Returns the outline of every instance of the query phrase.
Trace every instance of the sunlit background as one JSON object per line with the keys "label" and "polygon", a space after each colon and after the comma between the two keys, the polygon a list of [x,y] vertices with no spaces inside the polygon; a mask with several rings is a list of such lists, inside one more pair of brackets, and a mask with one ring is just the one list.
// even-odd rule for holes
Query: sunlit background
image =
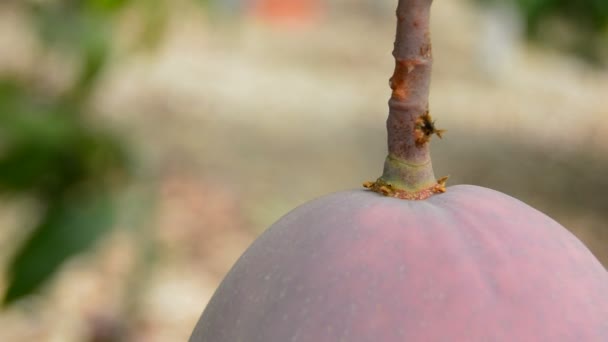
{"label": "sunlit background", "polygon": [[[380,175],[386,151],[384,127],[389,94],[388,79],[394,67],[391,52],[394,37],[396,0],[86,0],[0,1],[0,290],[6,303],[0,314],[0,341],[185,341],[217,285],[245,248],[268,226],[300,203],[331,192],[354,188]],[[490,187],[519,198],[555,218],[583,241],[608,266],[608,1],[510,1],[436,0],[433,6],[432,29],[435,59],[430,111],[447,136],[431,143],[436,176],[450,175],[450,184],[467,183]]]}

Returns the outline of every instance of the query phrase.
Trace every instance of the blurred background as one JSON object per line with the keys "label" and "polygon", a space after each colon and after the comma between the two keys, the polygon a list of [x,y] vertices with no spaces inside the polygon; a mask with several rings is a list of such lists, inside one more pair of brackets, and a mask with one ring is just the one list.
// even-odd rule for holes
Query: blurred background
{"label": "blurred background", "polygon": [[[396,0],[5,0],[0,3],[0,289],[5,307],[0,312],[0,341],[185,341],[212,293],[230,267],[257,235],[289,210],[309,200],[331,192],[353,188],[380,175],[386,151],[384,125],[387,114],[388,80],[393,68],[391,52],[394,37]],[[439,126],[449,131],[444,139],[431,142],[436,176],[450,175],[450,184],[468,183],[494,188],[525,201],[556,219],[582,240],[608,266],[608,69],[608,1],[514,0],[454,0],[434,2],[432,25],[435,60],[430,109]]]}

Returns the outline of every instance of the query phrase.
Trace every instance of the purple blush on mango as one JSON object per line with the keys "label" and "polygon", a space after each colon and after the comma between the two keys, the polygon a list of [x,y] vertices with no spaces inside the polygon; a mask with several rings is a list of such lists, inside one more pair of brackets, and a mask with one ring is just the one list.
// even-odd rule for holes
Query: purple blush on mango
{"label": "purple blush on mango", "polygon": [[300,206],[282,218],[257,239],[228,274],[211,300],[195,329],[190,342],[204,342],[375,341],[392,342],[415,341],[608,341],[608,273],[581,242],[555,221],[520,201],[498,192],[481,187],[462,185],[450,187],[447,193],[433,196],[425,201],[407,201],[381,196],[370,191],[358,190],[335,193]]}

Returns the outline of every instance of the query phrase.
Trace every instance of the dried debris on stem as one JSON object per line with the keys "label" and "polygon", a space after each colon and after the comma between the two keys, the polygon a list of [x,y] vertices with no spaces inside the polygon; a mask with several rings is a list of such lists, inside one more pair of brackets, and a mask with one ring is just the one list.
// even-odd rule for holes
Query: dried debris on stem
{"label": "dried debris on stem", "polygon": [[429,142],[431,138],[434,134],[438,136],[441,140],[443,138],[443,134],[447,131],[442,129],[437,129],[435,126],[435,122],[432,118],[428,111],[416,120],[416,127],[415,131],[416,145],[420,147]]}

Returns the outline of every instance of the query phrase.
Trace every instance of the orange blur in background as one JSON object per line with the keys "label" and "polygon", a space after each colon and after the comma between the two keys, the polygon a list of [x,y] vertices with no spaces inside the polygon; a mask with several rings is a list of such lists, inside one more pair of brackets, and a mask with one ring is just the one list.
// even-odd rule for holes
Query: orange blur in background
{"label": "orange blur in background", "polygon": [[275,24],[292,25],[309,25],[318,20],[322,14],[324,9],[322,2],[319,0],[253,0],[249,6],[249,10],[252,15]]}

